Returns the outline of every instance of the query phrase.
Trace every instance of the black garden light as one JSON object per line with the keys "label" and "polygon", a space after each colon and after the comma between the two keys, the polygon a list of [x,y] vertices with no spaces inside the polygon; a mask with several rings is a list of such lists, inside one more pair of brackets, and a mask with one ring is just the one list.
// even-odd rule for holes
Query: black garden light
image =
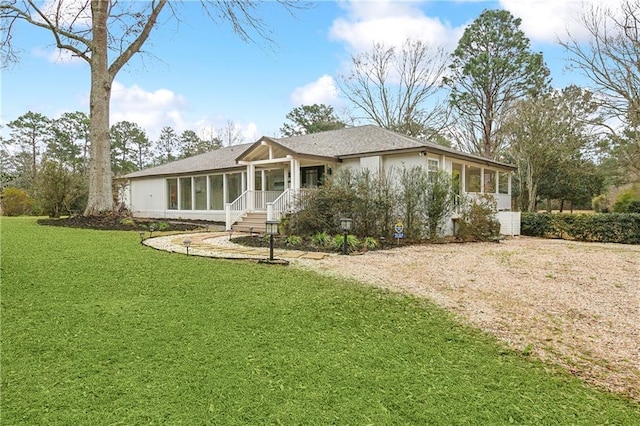
{"label": "black garden light", "polygon": [[266,223],[265,227],[265,231],[270,237],[270,251],[269,260],[272,261],[274,260],[273,252],[274,250],[274,235],[276,235],[280,232],[278,230],[279,222],[277,221],[273,221],[267,220]]}
{"label": "black garden light", "polygon": [[348,253],[348,234],[351,229],[352,225],[352,219],[348,218],[341,218],[340,221],[340,227],[344,234],[343,249],[343,255],[347,255]]}
{"label": "black garden light", "polygon": [[186,249],[186,253],[188,257],[189,254],[189,249],[191,244],[191,240],[189,239],[185,239],[183,242],[184,245]]}
{"label": "black garden light", "polygon": [[141,231],[139,232],[140,238],[140,243],[143,244],[145,239],[145,231]]}

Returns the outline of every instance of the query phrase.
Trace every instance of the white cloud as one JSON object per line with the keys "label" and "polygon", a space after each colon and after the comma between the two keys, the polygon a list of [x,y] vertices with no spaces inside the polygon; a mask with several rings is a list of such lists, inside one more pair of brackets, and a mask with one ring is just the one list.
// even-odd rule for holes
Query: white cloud
{"label": "white cloud", "polygon": [[350,50],[356,53],[370,50],[373,44],[380,42],[390,46],[400,46],[409,38],[416,38],[426,41],[435,46],[441,46],[448,50],[453,50],[463,31],[464,27],[452,27],[450,23],[444,22],[439,18],[426,16],[417,6],[417,2],[380,1],[372,2],[362,2],[355,1],[343,3],[343,7],[347,12],[347,17],[335,19],[329,33],[331,39],[345,42],[349,46]]}
{"label": "white cloud", "polygon": [[614,11],[619,10],[621,6],[622,0],[609,0],[605,2],[600,0],[567,1],[553,0],[500,0],[501,7],[511,12],[514,16],[522,19],[521,28],[530,40],[546,43],[554,43],[559,40],[567,40],[567,33],[580,42],[588,39],[589,35],[580,23],[580,19],[583,13],[593,7],[607,7]]}
{"label": "white cloud", "polygon": [[137,85],[127,87],[115,80],[112,87],[111,108],[111,124],[121,121],[130,121],[136,123],[146,130],[152,139],[156,137],[163,126],[171,126],[179,133],[188,128],[188,123],[183,116],[187,104],[185,98],[167,89],[160,89],[150,92]]}
{"label": "white cloud", "polygon": [[32,50],[33,56],[46,59],[49,63],[58,64],[68,64],[85,63],[85,61],[79,57],[73,54],[69,51],[64,49],[45,49],[38,47]]}
{"label": "white cloud", "polygon": [[298,87],[294,90],[291,96],[291,101],[296,105],[327,104],[335,103],[338,97],[338,90],[335,81],[333,77],[325,74],[315,81],[304,86]]}

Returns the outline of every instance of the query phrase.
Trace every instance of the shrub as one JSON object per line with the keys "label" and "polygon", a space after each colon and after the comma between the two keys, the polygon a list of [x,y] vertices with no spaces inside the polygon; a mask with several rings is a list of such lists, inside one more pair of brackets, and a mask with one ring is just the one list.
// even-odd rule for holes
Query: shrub
{"label": "shrub", "polygon": [[50,217],[58,218],[63,213],[71,214],[81,209],[86,202],[88,191],[88,186],[86,180],[81,175],[73,174],[64,168],[64,166],[54,161],[47,161],[42,164],[40,172],[36,180],[38,190],[36,191],[35,198],[39,208],[41,210]]}
{"label": "shrub", "polygon": [[640,197],[636,188],[632,186],[632,187],[619,193],[613,205],[613,212],[620,213],[624,213],[629,212],[630,205],[635,205],[634,201],[640,202]]}
{"label": "shrub", "polygon": [[331,237],[325,232],[321,232],[314,234],[311,238],[311,244],[319,248],[324,248],[329,246],[330,245]]}
{"label": "shrub", "polygon": [[[361,244],[357,237],[354,235],[349,234],[347,237],[347,252],[357,251]],[[344,235],[336,235],[333,240],[333,247],[338,251],[342,251],[344,247]]]}
{"label": "shrub", "polygon": [[640,244],[640,213],[579,214],[522,213],[521,232],[524,235],[574,239],[583,241],[625,243],[630,244]]}
{"label": "shrub", "polygon": [[364,249],[369,250],[373,250],[379,247],[380,243],[379,242],[376,238],[370,237],[366,237],[363,242],[362,244]]}
{"label": "shrub", "polygon": [[488,241],[498,237],[500,230],[500,224],[496,217],[496,204],[492,197],[485,195],[467,205],[463,212],[459,225],[457,237],[464,241]]}
{"label": "shrub", "polygon": [[285,239],[284,241],[285,245],[295,247],[301,246],[302,244],[302,238],[298,236],[294,235],[288,235]]}
{"label": "shrub", "polygon": [[2,214],[5,216],[11,216],[28,215],[32,213],[33,206],[33,202],[27,193],[21,189],[11,187],[7,187],[2,190],[0,201],[1,199]]}

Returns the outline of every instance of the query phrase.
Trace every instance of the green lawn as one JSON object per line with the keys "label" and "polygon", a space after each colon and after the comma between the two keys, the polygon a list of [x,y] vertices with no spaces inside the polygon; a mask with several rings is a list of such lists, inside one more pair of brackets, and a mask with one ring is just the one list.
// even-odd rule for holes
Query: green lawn
{"label": "green lawn", "polygon": [[1,325],[1,424],[109,425],[114,424],[357,424],[640,424],[640,409],[636,404],[589,387],[567,375],[512,352],[476,330],[458,324],[442,310],[422,300],[391,294],[285,267],[191,257],[161,252],[140,245],[137,233],[95,231],[40,227],[30,218],[4,218],[0,221],[2,252]]}

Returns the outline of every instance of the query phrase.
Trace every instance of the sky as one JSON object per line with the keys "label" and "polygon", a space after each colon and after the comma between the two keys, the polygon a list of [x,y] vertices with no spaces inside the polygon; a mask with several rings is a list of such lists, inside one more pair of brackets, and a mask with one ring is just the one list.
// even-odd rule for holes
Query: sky
{"label": "sky", "polygon": [[[530,40],[532,51],[542,52],[550,70],[553,86],[560,88],[573,84],[585,84],[577,71],[569,70],[566,53],[557,43],[558,38],[566,38],[567,31],[581,40],[585,35],[577,20],[586,2],[566,0],[528,0],[352,1],[315,1],[309,8],[295,11],[293,15],[274,2],[264,2],[256,12],[271,31],[272,44],[257,37],[255,43],[244,42],[223,23],[213,21],[204,15],[198,1],[186,1],[179,5],[179,23],[163,14],[143,49],[146,53],[136,55],[116,77],[112,90],[111,123],[126,120],[139,124],[154,141],[163,126],[171,126],[178,132],[193,130],[202,135],[233,123],[247,142],[253,142],[263,135],[277,137],[289,111],[303,104],[322,103],[333,106],[338,113],[348,107],[337,85],[338,76],[348,74],[352,56],[370,49],[376,41],[397,46],[409,37],[423,40],[452,52],[465,28],[485,9],[505,9],[522,19],[521,29]],[[44,30],[28,25],[16,27],[13,44],[22,50],[19,63],[1,70],[0,124],[4,124],[29,111],[38,112],[56,119],[64,112],[89,111],[89,67],[85,62],[61,53],[54,47],[52,36]],[[612,6],[619,0],[610,0]]]}

